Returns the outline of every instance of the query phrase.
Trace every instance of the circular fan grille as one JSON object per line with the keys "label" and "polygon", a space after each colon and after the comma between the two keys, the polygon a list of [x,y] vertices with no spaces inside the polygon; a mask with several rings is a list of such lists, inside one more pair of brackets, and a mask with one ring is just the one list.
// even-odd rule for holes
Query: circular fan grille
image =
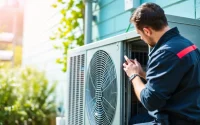
{"label": "circular fan grille", "polygon": [[87,74],[86,93],[86,108],[89,119],[90,124],[93,125],[111,125],[115,114],[117,101],[117,80],[115,67],[110,56],[104,51],[100,50],[95,53],[90,62]]}

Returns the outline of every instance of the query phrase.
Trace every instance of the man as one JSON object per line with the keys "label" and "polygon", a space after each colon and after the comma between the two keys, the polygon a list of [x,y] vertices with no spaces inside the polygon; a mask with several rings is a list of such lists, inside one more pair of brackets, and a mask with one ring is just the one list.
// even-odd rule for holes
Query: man
{"label": "man", "polygon": [[[125,56],[126,61],[123,65],[124,69],[132,84],[136,95],[139,100],[143,105],[149,112],[149,113],[153,118],[153,122],[151,118],[147,118],[151,120],[146,120],[145,121],[143,117],[143,122],[148,122],[148,124],[156,124],[185,125],[200,125],[200,52],[194,44],[180,35],[178,30],[176,27],[171,29],[169,27],[163,9],[159,6],[153,3],[145,3],[136,9],[130,20],[134,25],[138,34],[140,34],[142,40],[146,42],[151,48],[149,55],[149,59],[146,74],[142,69],[140,63],[136,59],[132,60]],[[141,123],[136,115],[133,119],[133,124]],[[147,80],[146,84],[142,83],[141,77]]]}

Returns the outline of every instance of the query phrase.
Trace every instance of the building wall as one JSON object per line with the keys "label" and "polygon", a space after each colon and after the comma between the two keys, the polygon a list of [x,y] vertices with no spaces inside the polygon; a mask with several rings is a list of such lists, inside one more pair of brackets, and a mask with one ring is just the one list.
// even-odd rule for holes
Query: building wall
{"label": "building wall", "polygon": [[[124,6],[124,0],[100,0],[98,7],[94,8],[93,15],[97,16],[97,20],[95,24],[93,24],[93,30],[94,32],[93,37],[93,41],[95,41],[113,36],[118,34],[125,33],[126,29],[127,28],[129,24],[129,20],[132,12],[130,11],[125,11]],[[200,0],[140,0],[141,4],[147,2],[152,2],[156,3],[161,6],[164,10],[166,14],[184,17],[196,19],[200,19]]]}
{"label": "building wall", "polygon": [[93,41],[95,41],[106,38],[122,33],[124,33],[129,24],[129,19],[131,12],[129,11],[124,11],[124,1],[122,0],[102,0],[97,4],[95,4],[93,10],[94,8],[93,15],[94,15],[98,18],[97,19],[93,25]]}

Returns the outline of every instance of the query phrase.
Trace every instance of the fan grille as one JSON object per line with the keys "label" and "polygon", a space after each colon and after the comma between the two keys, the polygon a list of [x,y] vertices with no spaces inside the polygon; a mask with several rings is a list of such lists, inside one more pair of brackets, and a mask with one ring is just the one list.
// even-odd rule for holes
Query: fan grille
{"label": "fan grille", "polygon": [[115,67],[112,60],[106,51],[100,50],[95,53],[90,62],[87,74],[86,93],[86,108],[89,119],[90,124],[93,125],[111,125],[115,114],[117,101],[117,80]]}

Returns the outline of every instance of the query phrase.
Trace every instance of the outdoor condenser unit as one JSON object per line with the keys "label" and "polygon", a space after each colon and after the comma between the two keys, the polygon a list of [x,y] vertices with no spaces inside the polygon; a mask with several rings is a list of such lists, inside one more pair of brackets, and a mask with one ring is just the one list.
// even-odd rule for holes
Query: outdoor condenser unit
{"label": "outdoor condenser unit", "polygon": [[[128,83],[128,79],[124,71],[123,72],[124,55],[126,55],[130,58],[134,59],[135,57],[141,64],[145,71],[147,66],[149,48],[142,40],[141,42],[139,35],[134,31],[132,31],[127,33],[93,43],[74,49],[69,52],[68,61],[68,77],[66,96],[66,124],[69,125],[127,125],[131,117],[132,116],[141,113],[147,112],[145,108],[138,101],[133,91],[133,89],[130,83]],[[169,25],[171,28],[177,26],[179,30],[182,35],[190,40],[200,47],[200,21],[190,19],[186,18],[177,17],[167,15]]]}

